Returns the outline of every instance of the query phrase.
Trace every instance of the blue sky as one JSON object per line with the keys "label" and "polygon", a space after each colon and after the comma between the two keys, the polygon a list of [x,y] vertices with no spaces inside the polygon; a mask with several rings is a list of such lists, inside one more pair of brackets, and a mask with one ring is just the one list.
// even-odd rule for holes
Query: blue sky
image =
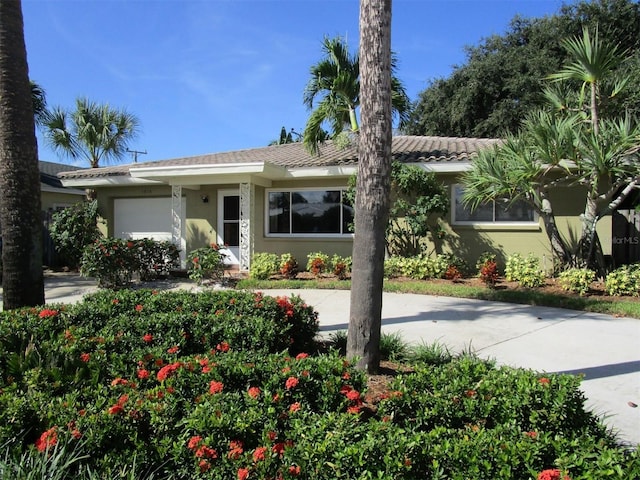
{"label": "blue sky", "polygon": [[[45,89],[49,105],[71,108],[80,95],[136,114],[141,122],[141,133],[130,147],[149,152],[139,158],[139,162],[264,146],[277,139],[282,126],[302,132],[309,113],[301,100],[309,75],[309,67],[322,57],[321,42],[325,35],[346,37],[353,52],[357,49],[359,1],[355,0],[22,0],[30,77]],[[484,37],[505,32],[516,13],[526,17],[539,17],[556,13],[565,1],[555,0],[393,0],[392,47],[399,60],[397,75],[403,82],[412,101],[431,79],[448,75],[454,66],[465,61],[464,46],[477,44]],[[73,162],[52,152],[39,134],[40,160]]]}

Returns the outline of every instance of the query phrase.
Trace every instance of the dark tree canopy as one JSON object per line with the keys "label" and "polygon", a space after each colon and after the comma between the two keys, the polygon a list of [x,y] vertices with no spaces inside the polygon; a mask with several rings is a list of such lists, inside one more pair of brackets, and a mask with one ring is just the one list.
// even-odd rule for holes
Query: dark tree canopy
{"label": "dark tree canopy", "polygon": [[583,28],[598,29],[601,39],[619,45],[622,50],[629,50],[631,59],[622,68],[633,73],[625,95],[611,100],[608,106],[615,115],[627,111],[633,115],[640,115],[640,3],[632,0],[593,0],[563,6],[558,14],[541,18],[514,17],[505,34],[492,36],[482,40],[479,45],[466,47],[467,60],[465,64],[456,66],[450,77],[432,80],[428,88],[420,93],[404,130],[406,134],[469,137],[502,137],[507,132],[516,132],[527,113],[546,104],[541,91],[549,84],[545,77],[559,70],[566,60],[566,52],[561,46],[561,39],[580,35]]}

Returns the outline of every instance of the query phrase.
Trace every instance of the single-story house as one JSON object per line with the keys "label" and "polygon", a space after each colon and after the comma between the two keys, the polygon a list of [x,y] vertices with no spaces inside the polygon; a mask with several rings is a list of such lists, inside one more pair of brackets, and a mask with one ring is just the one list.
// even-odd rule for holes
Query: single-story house
{"label": "single-story house", "polygon": [[[322,144],[318,155],[310,155],[301,143],[296,143],[149,162],[70,171],[58,174],[65,187],[96,190],[100,211],[106,222],[108,235],[123,238],[151,237],[176,242],[184,253],[214,242],[228,246],[232,261],[243,271],[249,270],[254,252],[292,253],[302,265],[311,251],[347,256],[352,254],[352,234],[347,230],[354,212],[343,200],[349,177],[357,172],[357,152],[355,144],[342,149],[329,142]],[[393,140],[392,159],[437,173],[450,191],[451,207],[447,219],[448,236],[444,247],[473,265],[483,252],[494,251],[502,260],[512,253],[534,254],[540,257],[546,267],[551,268],[550,246],[541,221],[531,208],[523,204],[506,209],[498,202],[471,212],[460,202],[462,189],[458,183],[460,174],[469,168],[477,151],[495,144],[497,139],[449,138],[422,136],[395,136]],[[552,194],[558,226],[567,238],[577,238],[580,230],[579,217],[584,205],[584,193],[579,187],[559,189]],[[600,238],[606,254],[611,254],[611,220],[607,217],[599,223]]]}

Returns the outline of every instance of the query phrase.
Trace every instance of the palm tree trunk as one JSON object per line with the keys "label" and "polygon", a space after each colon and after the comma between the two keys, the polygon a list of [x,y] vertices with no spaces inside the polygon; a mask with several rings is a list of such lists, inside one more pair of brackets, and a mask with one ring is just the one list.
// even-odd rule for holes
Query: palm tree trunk
{"label": "palm tree trunk", "polygon": [[0,224],[2,233],[3,297],[3,309],[12,309],[24,306],[36,306],[44,303],[44,288],[42,266],[42,231],[40,181],[34,121],[34,113],[28,71],[21,4],[20,0],[1,0],[0,5]]}
{"label": "palm tree trunk", "polygon": [[391,99],[391,0],[360,0],[360,27],[361,123],[359,143],[359,160],[355,208],[355,219],[356,225],[353,249],[353,260],[350,314],[347,343],[347,358],[357,359],[357,367],[374,374],[379,370],[383,280],[385,249],[385,232],[388,222],[390,202],[391,152],[392,130]]}

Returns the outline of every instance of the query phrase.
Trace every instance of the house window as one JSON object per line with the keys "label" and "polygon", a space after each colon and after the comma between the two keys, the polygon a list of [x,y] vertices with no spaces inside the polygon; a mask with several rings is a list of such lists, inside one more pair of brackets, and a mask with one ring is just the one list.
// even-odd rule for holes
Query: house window
{"label": "house window", "polygon": [[344,197],[344,191],[340,189],[326,190],[304,189],[306,190],[281,190],[268,192],[268,217],[267,234],[274,235],[341,235],[350,233],[349,227],[353,220],[353,209]]}
{"label": "house window", "polygon": [[453,185],[453,195],[452,224],[529,224],[538,223],[537,215],[531,206],[527,203],[523,201],[518,201],[510,204],[506,201],[493,201],[480,205],[473,211],[467,206],[463,204],[462,200],[464,189],[461,185]]}

